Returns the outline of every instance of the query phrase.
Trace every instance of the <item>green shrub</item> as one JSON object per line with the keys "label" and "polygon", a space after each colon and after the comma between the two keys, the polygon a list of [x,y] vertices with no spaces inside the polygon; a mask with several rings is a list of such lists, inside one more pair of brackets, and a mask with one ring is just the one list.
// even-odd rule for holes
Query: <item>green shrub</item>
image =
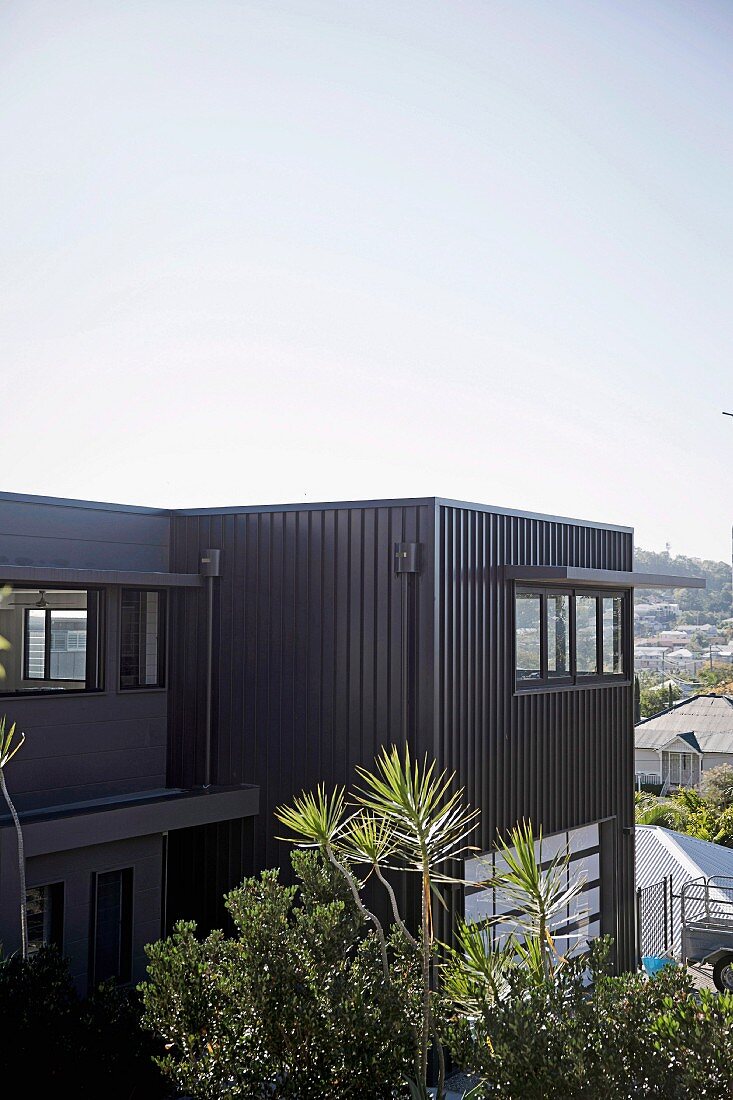
{"label": "green shrub", "polygon": [[705,772],[701,780],[700,787],[701,794],[717,809],[721,811],[733,806],[733,769],[731,765],[723,764]]}
{"label": "green shrub", "polygon": [[23,1066],[35,1096],[46,1089],[62,1087],[75,1097],[111,1100],[153,1099],[168,1094],[162,1078],[151,1057],[161,1049],[140,1025],[141,1007],[136,992],[105,983],[87,1000],[80,999],[76,994],[66,961],[54,947],[42,947],[25,961],[19,953],[0,958],[0,1071],[8,1081]]}
{"label": "green shrub", "polygon": [[78,999],[65,961],[55,948],[44,947],[24,961],[20,953],[0,957],[0,1072],[5,1080],[19,1066],[32,1067],[34,1085],[41,1081],[44,1085],[60,1082],[66,1078],[73,1054],[78,1022]]}
{"label": "green shrub", "polygon": [[[497,1003],[490,994],[473,1018],[454,1013],[448,1020],[446,1037],[452,1053],[462,1067],[482,1079],[476,1095],[521,1100],[621,1100],[638,1097],[678,1100],[692,1096],[716,1100],[733,1096],[733,996],[696,992],[684,968],[668,968],[649,980],[639,973],[614,977],[603,973],[606,947],[600,943],[586,960],[573,960],[550,982],[534,984],[519,969],[510,976],[510,995]],[[586,985],[590,973],[594,985]]]}
{"label": "green shrub", "polygon": [[201,1098],[241,1097],[253,1100],[332,1097],[377,1100],[406,1095],[401,1083],[414,1069],[415,1030],[420,1015],[420,970],[417,952],[395,931],[389,940],[390,975],[383,975],[380,944],[357,909],[344,878],[316,854],[300,852],[291,856],[300,887],[284,887],[273,869],[245,882],[225,899],[237,933],[231,940],[218,931],[199,942],[193,924],[178,923],[172,937],[149,948],[149,981],[142,987],[146,1023],[164,1037],[168,1052],[158,1063],[178,1088]]}

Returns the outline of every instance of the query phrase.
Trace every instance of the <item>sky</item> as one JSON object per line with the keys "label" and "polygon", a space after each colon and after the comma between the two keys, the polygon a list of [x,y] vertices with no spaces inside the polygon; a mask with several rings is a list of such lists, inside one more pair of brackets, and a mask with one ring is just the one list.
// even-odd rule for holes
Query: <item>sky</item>
{"label": "sky", "polygon": [[730,561],[733,487],[733,390],[733,4],[708,0],[418,0],[25,0],[0,6],[0,489],[170,508],[435,495],[632,526],[644,548]]}

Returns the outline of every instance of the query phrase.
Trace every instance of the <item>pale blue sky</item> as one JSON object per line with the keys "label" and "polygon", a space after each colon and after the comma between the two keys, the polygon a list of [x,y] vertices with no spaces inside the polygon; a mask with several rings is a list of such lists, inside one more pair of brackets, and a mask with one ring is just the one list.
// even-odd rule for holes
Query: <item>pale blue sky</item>
{"label": "pale blue sky", "polygon": [[0,6],[0,339],[3,385],[0,489],[165,506],[187,506],[434,494],[631,525],[645,547],[728,559],[733,511],[733,420],[720,414],[733,406],[733,6],[730,2],[382,0],[141,0],[25,0]]}

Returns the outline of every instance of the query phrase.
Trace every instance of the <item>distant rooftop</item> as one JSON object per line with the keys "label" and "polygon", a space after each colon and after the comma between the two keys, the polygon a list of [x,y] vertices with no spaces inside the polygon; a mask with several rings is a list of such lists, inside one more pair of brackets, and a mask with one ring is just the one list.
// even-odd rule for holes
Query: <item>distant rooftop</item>
{"label": "distant rooftop", "polygon": [[733,753],[733,697],[707,694],[695,696],[677,703],[665,712],[640,722],[635,729],[635,748],[659,749],[667,745],[673,737],[683,734],[693,734],[702,752]]}

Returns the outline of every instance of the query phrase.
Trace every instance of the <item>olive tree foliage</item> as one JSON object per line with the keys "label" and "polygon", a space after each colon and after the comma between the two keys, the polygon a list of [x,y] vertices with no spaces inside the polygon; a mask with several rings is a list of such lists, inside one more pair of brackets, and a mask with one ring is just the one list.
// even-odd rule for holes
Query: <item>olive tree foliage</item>
{"label": "olive tree foliage", "polygon": [[[292,861],[300,885],[283,886],[275,869],[246,880],[225,899],[236,933],[231,939],[218,930],[199,941],[192,923],[179,922],[170,938],[148,947],[149,979],[142,987],[146,1024],[165,1040],[167,1053],[157,1063],[179,1090],[200,1099],[243,1098],[250,1100],[314,1100],[329,1096],[383,1100],[407,1096],[406,1077],[413,1072],[415,1036],[420,1025],[420,962],[398,926],[382,941],[365,916],[342,875],[316,852],[293,852]],[[389,973],[381,965],[386,952]]]}

